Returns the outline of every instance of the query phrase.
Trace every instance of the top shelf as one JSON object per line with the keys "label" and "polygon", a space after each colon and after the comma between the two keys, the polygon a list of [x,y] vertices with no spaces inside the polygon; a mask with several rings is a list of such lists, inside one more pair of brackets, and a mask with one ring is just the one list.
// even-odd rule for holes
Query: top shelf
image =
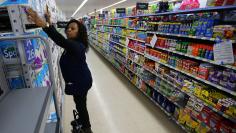
{"label": "top shelf", "polygon": [[228,10],[236,10],[236,6],[234,5],[232,6],[222,6],[214,7],[200,8],[188,10],[182,10],[167,12],[152,14],[139,15],[135,16],[128,16],[113,18],[114,19],[132,18],[141,17],[156,16],[169,15],[184,14],[196,13],[209,12],[223,11]]}

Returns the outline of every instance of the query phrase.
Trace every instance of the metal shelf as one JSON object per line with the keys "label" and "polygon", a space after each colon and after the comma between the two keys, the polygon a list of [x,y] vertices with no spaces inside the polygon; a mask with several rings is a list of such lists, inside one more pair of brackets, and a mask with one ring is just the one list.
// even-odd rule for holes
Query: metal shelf
{"label": "metal shelf", "polygon": [[[152,32],[148,31],[147,33],[152,34],[162,35],[171,36],[178,37],[187,38],[196,39],[209,41],[213,41],[214,42],[218,40],[216,38],[202,37],[188,35],[176,34],[167,33],[157,32]],[[236,43],[236,40],[232,40],[231,39],[232,43]],[[227,41],[227,39],[223,39],[222,41]]]}
{"label": "metal shelf", "polygon": [[104,26],[114,27],[118,27],[127,28],[125,26],[119,25],[114,25],[104,24]]}
{"label": "metal shelf", "polygon": [[148,14],[133,16],[131,16],[119,17],[115,19],[130,18],[143,17],[156,16],[169,15],[184,14],[198,13],[207,12],[225,11],[225,10],[229,11],[230,10],[236,10],[236,6],[220,6],[216,7],[212,7],[200,8],[188,10],[182,10],[167,12],[152,14]]}
{"label": "metal shelf", "polygon": [[[217,63],[214,61],[207,59],[196,56],[190,55],[180,52],[164,48],[160,47],[155,47],[155,48],[169,52],[181,55],[187,57],[195,59],[206,62],[216,65],[224,67],[231,69],[236,70],[236,67],[229,65],[221,65]],[[146,45],[149,46],[151,45]]]}
{"label": "metal shelf", "polygon": [[57,129],[56,131],[57,127],[57,122],[50,122],[52,123],[47,123],[46,126],[44,133],[58,133]]}
{"label": "metal shelf", "polygon": [[140,52],[128,47],[128,49],[135,52],[144,56],[144,53]]}
{"label": "metal shelf", "polygon": [[125,45],[118,42],[112,41],[113,40],[108,40],[108,41],[118,44],[118,45],[126,48],[126,46]]}
{"label": "metal shelf", "polygon": [[121,36],[123,35],[113,33],[107,32],[108,33],[112,35],[120,36],[121,37],[126,38],[126,36]]}
{"label": "metal shelf", "polygon": [[27,89],[13,90],[0,102],[0,125],[1,133],[32,133],[44,131],[46,123],[45,119],[48,115],[47,114],[48,112],[53,90],[50,88],[37,88],[31,89],[25,88]]}
{"label": "metal shelf", "polygon": [[126,56],[126,54],[122,52],[118,49],[113,47],[111,47],[112,49],[123,56]]}
{"label": "metal shelf", "polygon": [[227,93],[232,95],[235,96],[236,96],[236,92],[226,89],[223,87],[219,85],[212,83],[208,81],[195,76],[191,74],[184,71],[178,69],[174,67],[167,64],[161,62],[155,58],[148,55],[145,55],[145,57],[159,63],[160,64],[164,65],[165,66],[180,72],[184,74],[197,80],[209,85],[214,87],[222,91],[227,92]]}
{"label": "metal shelf", "polygon": [[147,29],[143,29],[133,28],[125,28],[128,30],[132,30],[143,31],[147,31]]}
{"label": "metal shelf", "polygon": [[138,41],[144,43],[145,43],[145,41],[134,38],[130,37],[127,38],[133,40]]}

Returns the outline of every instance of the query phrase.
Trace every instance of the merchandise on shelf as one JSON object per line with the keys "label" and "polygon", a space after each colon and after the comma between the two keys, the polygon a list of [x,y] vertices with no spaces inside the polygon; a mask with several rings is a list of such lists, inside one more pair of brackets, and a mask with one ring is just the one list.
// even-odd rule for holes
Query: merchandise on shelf
{"label": "merchandise on shelf", "polygon": [[139,52],[144,53],[145,49],[146,48],[144,43],[141,43],[134,40],[130,40],[128,46],[130,48]]}
{"label": "merchandise on shelf", "polygon": [[[111,58],[110,61],[138,88],[159,107],[173,120],[186,131],[203,133],[210,132],[235,132],[236,124],[236,104],[235,100],[236,82],[235,59],[234,64],[227,65],[219,64],[215,61],[216,56],[213,53],[213,48],[218,41],[232,41],[234,58],[236,58],[235,44],[236,36],[235,27],[232,23],[235,19],[235,11],[225,11],[235,7],[227,5],[233,5],[235,1],[227,0],[222,0],[220,5],[217,0],[207,0],[203,1],[197,0],[184,0],[181,4],[169,2],[157,2],[150,5],[148,10],[136,10],[136,7],[131,7],[126,9],[126,18],[124,14],[120,15],[114,13],[113,17],[98,22],[103,25],[99,26],[98,30],[108,32],[110,41],[109,50],[106,58]],[[119,44],[128,44],[127,53],[125,57],[120,54],[123,47]],[[226,7],[210,7],[202,11],[196,8],[203,8],[209,6],[209,2],[217,3],[212,6],[216,6],[221,5]],[[102,36],[106,34],[101,32]]]}
{"label": "merchandise on shelf", "polygon": [[[190,60],[174,56],[173,54],[167,54],[167,53],[156,50],[150,49],[151,48],[146,48],[146,54],[156,58],[156,59],[165,64],[167,64],[176,68],[180,70],[182,70],[198,77],[209,81],[213,83],[217,84],[226,88],[227,89],[236,91],[235,84],[235,71],[231,70],[230,72],[228,69],[218,69],[209,64],[200,64],[197,62]],[[226,73],[230,75],[228,75],[219,73],[221,71]],[[217,80],[221,82],[214,82],[214,80]],[[213,76],[216,75],[218,75],[217,76]]]}

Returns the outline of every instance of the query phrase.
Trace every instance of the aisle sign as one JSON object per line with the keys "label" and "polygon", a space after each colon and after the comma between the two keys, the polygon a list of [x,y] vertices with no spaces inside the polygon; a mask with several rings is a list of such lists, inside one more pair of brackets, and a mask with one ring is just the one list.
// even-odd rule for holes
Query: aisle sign
{"label": "aisle sign", "polygon": [[108,11],[103,11],[102,14],[108,14]]}
{"label": "aisle sign", "polygon": [[99,18],[105,18],[105,14],[99,14]]}
{"label": "aisle sign", "polygon": [[117,8],[116,11],[116,13],[126,13],[126,8]]}
{"label": "aisle sign", "polygon": [[149,3],[137,3],[136,5],[136,9],[139,10],[148,10]]}
{"label": "aisle sign", "polygon": [[153,49],[158,39],[155,33],[151,41],[150,40],[151,47],[152,45]]}
{"label": "aisle sign", "polygon": [[57,27],[60,28],[65,28],[66,27],[68,22],[63,21],[59,21],[58,23],[57,21]]}
{"label": "aisle sign", "polygon": [[233,52],[232,41],[226,41],[222,42],[215,44],[213,49],[214,55],[214,61],[219,64],[230,64],[234,63],[234,57]]}

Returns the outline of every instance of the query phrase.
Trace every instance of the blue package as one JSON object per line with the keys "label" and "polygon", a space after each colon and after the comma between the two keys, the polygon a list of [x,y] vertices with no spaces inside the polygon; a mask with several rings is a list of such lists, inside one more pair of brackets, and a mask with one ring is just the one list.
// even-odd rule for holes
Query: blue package
{"label": "blue package", "polygon": [[10,87],[12,90],[16,89],[20,89],[25,88],[24,78],[21,76],[18,77],[10,78],[8,80]]}
{"label": "blue package", "polygon": [[195,36],[200,36],[201,31],[201,27],[203,23],[202,20],[203,19],[200,20],[195,23],[197,24],[196,27],[196,31]]}
{"label": "blue package", "polygon": [[0,51],[1,55],[3,55],[4,60],[9,60],[18,58],[18,54],[17,50],[16,41],[0,41]]}
{"label": "blue package", "polygon": [[14,5],[17,4],[28,4],[29,1],[27,0],[6,0],[2,2],[1,1],[0,6]]}
{"label": "blue package", "polygon": [[205,36],[211,38],[213,36],[213,32],[214,20],[213,19],[209,19],[207,22],[207,26],[205,34]]}
{"label": "blue package", "polygon": [[176,24],[174,30],[174,34],[179,34],[180,26],[179,24]]}

